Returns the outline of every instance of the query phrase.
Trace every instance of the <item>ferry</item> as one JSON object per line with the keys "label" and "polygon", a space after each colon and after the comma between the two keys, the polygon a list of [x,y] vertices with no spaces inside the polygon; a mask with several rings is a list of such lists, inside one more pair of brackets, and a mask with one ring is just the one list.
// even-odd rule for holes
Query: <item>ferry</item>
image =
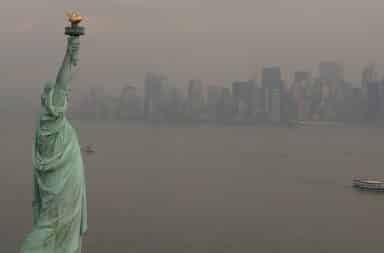
{"label": "ferry", "polygon": [[354,187],[358,189],[372,191],[380,191],[384,192],[384,181],[382,180],[372,179],[368,179],[354,178],[353,181],[353,187]]}

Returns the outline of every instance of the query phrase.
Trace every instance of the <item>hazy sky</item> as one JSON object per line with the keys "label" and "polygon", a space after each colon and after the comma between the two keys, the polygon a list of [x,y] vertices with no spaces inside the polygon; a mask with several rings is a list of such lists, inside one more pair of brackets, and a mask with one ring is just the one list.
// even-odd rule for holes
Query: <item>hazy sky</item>
{"label": "hazy sky", "polygon": [[384,4],[383,0],[119,0],[60,0],[35,0],[31,1],[19,0],[2,0],[0,11],[1,56],[0,61],[0,87],[11,87],[27,89],[40,88],[43,81],[54,77],[64,52],[65,41],[63,32],[65,23],[64,10],[78,9],[87,18],[83,23],[87,30],[87,35],[82,38],[80,57],[80,70],[76,83],[85,86],[98,84],[113,87],[120,87],[123,83],[131,82],[140,84],[146,71],[162,71],[168,74],[173,81],[182,83],[191,78],[201,78],[206,83],[229,83],[234,79],[246,79],[258,71],[263,64],[280,64],[287,79],[291,78],[290,72],[303,68],[315,71],[317,62],[324,60],[333,60],[344,62],[348,79],[359,79],[362,66],[373,60],[380,64],[384,64],[384,20],[383,16]]}

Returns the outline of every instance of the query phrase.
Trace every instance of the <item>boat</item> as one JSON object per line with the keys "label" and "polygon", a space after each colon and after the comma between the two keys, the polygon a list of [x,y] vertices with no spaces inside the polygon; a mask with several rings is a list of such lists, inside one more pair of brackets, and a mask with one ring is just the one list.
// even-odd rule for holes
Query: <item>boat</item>
{"label": "boat", "polygon": [[358,178],[354,178],[353,181],[353,187],[354,187],[361,190],[374,191],[380,191],[384,192],[384,180],[372,179],[366,179]]}
{"label": "boat", "polygon": [[94,153],[95,151],[90,145],[86,145],[88,146],[82,148],[83,152],[84,152],[88,155],[90,155]]}
{"label": "boat", "polygon": [[343,127],[344,125],[342,123],[329,121],[299,121],[296,123],[300,126],[309,127]]}

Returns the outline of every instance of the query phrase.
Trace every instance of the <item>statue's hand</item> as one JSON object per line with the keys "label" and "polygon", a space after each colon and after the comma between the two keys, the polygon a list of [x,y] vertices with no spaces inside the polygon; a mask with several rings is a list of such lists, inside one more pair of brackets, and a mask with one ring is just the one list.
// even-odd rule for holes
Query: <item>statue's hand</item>
{"label": "statue's hand", "polygon": [[71,36],[69,36],[68,39],[68,44],[67,48],[70,59],[71,65],[72,63],[75,67],[77,65],[80,43],[79,37]]}

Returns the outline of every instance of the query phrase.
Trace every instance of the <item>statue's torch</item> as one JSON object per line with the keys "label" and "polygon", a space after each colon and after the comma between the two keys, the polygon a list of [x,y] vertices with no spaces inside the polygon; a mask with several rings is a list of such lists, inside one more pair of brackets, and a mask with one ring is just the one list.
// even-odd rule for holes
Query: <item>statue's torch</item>
{"label": "statue's torch", "polygon": [[70,21],[71,26],[69,26],[65,27],[65,34],[70,36],[74,36],[77,37],[85,34],[85,30],[84,27],[79,26],[79,24],[82,20],[83,19],[81,15],[77,12],[73,12],[69,13],[66,13],[69,23]]}
{"label": "statue's torch", "polygon": [[[67,18],[70,23],[70,26],[65,27],[65,35],[67,35],[73,38],[77,38],[85,34],[85,30],[84,27],[78,25],[83,19],[83,17],[78,13],[80,12],[69,12],[71,13],[66,13]],[[75,58],[71,60],[74,64],[75,66],[77,63],[77,59]],[[73,57],[77,57],[77,54],[75,53],[74,52]]]}

